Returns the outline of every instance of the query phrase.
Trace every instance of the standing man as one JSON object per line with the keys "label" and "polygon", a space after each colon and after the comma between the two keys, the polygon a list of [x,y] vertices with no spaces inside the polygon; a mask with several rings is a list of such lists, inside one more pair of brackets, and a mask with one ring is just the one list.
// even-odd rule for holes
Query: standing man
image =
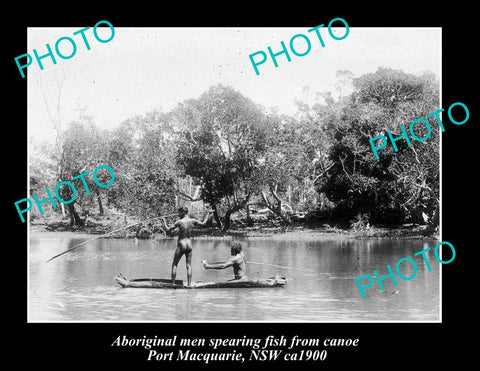
{"label": "standing man", "polygon": [[185,253],[187,274],[187,282],[188,286],[191,286],[192,272],[191,262],[192,258],[192,250],[191,233],[194,226],[204,226],[207,224],[211,211],[211,210],[207,213],[203,222],[197,220],[188,216],[188,208],[184,207],[178,208],[179,220],[169,227],[164,218],[162,218],[167,232],[169,232],[177,228],[179,229],[177,247],[174,256],[171,271],[172,284],[175,284],[177,266],[180,259]]}

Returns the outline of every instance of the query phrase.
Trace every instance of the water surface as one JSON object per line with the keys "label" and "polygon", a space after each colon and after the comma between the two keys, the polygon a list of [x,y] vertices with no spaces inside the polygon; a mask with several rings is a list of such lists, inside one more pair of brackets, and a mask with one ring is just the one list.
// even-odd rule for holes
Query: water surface
{"label": "water surface", "polygon": [[[430,250],[426,255],[433,270],[428,271],[421,256],[414,258],[418,267],[417,275],[409,281],[398,279],[398,285],[394,285],[391,279],[384,280],[385,292],[376,284],[365,291],[367,298],[363,300],[354,279],[377,270],[380,274],[387,274],[387,263],[394,269],[398,260],[404,257],[413,257],[415,252],[435,245],[435,241],[374,239],[368,240],[341,239],[337,240],[286,240],[281,237],[241,239],[248,261],[276,265],[276,267],[254,264],[246,266],[249,278],[265,278],[277,275],[286,276],[288,281],[286,287],[269,289],[215,289],[193,290],[149,289],[123,289],[114,282],[114,277],[120,272],[127,278],[155,277],[168,279],[176,243],[174,239],[162,240],[141,240],[137,243],[129,239],[99,239],[47,263],[48,258],[90,238],[67,237],[48,233],[35,233],[30,237],[29,256],[28,320],[33,322],[56,321],[62,322],[91,321],[130,321],[134,322],[155,321],[282,321],[290,322],[435,321],[440,321],[439,290],[439,264]],[[200,260],[223,261],[229,256],[229,239],[196,239],[194,241],[193,266],[193,281],[219,281],[231,279],[233,275],[231,268],[223,270],[204,270]],[[183,257],[177,269],[177,279],[186,280],[185,262]],[[410,264],[404,263],[401,272],[407,277],[414,274]]]}

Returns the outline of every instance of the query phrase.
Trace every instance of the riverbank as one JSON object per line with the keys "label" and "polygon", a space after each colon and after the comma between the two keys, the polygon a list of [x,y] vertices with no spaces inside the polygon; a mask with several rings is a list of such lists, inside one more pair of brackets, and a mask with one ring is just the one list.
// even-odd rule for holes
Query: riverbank
{"label": "riverbank", "polygon": [[[409,239],[439,239],[438,233],[431,233],[425,226],[409,224],[402,225],[394,228],[390,227],[374,226],[360,229],[350,228],[340,228],[324,223],[320,225],[312,226],[298,225],[269,227],[265,226],[233,228],[226,232],[211,228],[198,229],[194,231],[194,237],[203,239],[232,237],[243,238],[280,238],[290,240],[309,240],[351,238],[357,239],[368,238]],[[89,221],[84,227],[71,229],[67,221],[43,222],[31,223],[29,231],[31,235],[44,235],[48,234],[77,237],[93,238],[108,233],[104,238],[157,239],[173,238],[170,236],[166,236],[161,229],[151,225],[127,227],[136,222],[134,221],[128,224],[124,221],[110,221],[99,223]],[[118,232],[110,233],[117,230]]]}

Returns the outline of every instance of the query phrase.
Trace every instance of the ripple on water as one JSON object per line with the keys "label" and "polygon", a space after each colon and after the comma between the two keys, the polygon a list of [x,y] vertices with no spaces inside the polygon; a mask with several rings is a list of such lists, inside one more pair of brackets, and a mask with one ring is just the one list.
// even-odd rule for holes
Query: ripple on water
{"label": "ripple on water", "polygon": [[[116,240],[102,239],[64,255],[46,265],[45,261],[53,255],[73,245],[70,240],[49,238],[35,240],[29,251],[29,320],[34,321],[302,321],[338,322],[349,321],[434,321],[439,319],[439,291],[438,267],[432,264],[432,271],[425,271],[420,266],[416,277],[410,281],[400,281],[396,287],[387,283],[386,292],[373,288],[367,290],[367,299],[362,299],[354,279],[394,263],[404,256],[411,256],[423,246],[423,241],[407,240],[384,241],[380,240],[364,241],[315,241],[243,240],[245,253],[250,261],[269,263],[276,266],[250,265],[250,276],[257,277],[286,276],[288,283],[284,288],[259,289],[166,290],[121,288],[112,280],[121,271],[127,278],[146,277],[169,277],[171,260],[175,246],[174,241],[139,241],[137,245],[128,240]],[[212,241],[196,239],[194,243],[193,272],[195,281],[223,281],[231,278],[232,270],[218,271],[203,270],[200,260],[220,261],[229,256],[228,239]],[[183,258],[178,267],[177,279],[185,279],[186,271]],[[75,238],[75,244],[84,241]]]}

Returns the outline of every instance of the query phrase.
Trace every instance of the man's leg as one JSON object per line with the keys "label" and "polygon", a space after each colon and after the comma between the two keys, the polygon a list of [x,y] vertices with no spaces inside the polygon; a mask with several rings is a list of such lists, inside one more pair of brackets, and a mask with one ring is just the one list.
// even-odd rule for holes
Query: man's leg
{"label": "man's leg", "polygon": [[191,266],[192,258],[192,252],[190,249],[190,251],[185,253],[186,261],[187,279],[187,284],[190,288],[191,285],[192,275],[192,264]]}
{"label": "man's leg", "polygon": [[172,283],[175,284],[177,267],[178,263],[181,258],[183,254],[182,250],[178,247],[177,247],[176,251],[175,249],[174,258],[172,264],[171,273]]}

